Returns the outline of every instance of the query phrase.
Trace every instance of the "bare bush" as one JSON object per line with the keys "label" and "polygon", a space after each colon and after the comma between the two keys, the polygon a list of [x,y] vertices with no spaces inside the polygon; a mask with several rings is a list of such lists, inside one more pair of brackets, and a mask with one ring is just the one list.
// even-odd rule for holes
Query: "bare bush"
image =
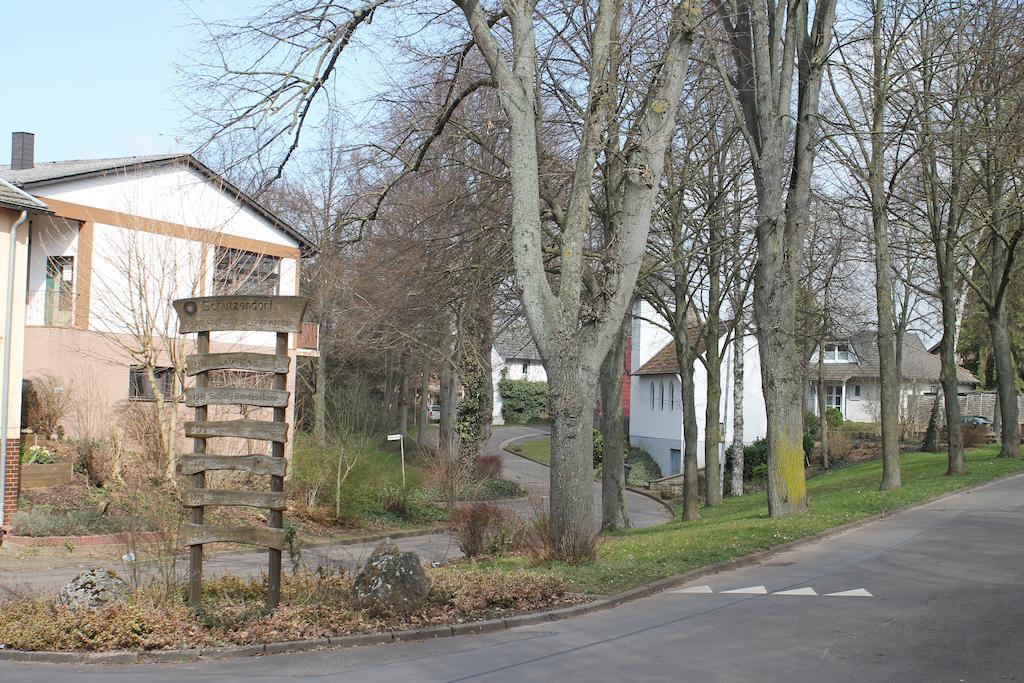
{"label": "bare bush", "polygon": [[501,552],[510,548],[518,547],[522,544],[525,533],[525,525],[519,516],[492,503],[474,503],[454,510],[450,518],[455,536],[460,548],[466,556],[471,558],[481,555]]}
{"label": "bare bush", "polygon": [[26,392],[23,402],[24,419],[26,426],[35,432],[49,437],[57,434],[60,424],[67,414],[71,405],[71,393],[57,377],[48,373],[44,373],[30,380],[30,389]]}
{"label": "bare bush", "polygon": [[476,458],[476,463],[475,468],[477,477],[482,480],[491,479],[502,479],[503,463],[500,455],[481,455]]}

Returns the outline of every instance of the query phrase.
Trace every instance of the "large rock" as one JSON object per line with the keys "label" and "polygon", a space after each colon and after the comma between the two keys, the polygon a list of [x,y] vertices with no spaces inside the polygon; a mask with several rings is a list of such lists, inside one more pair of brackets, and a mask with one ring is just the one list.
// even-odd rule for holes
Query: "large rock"
{"label": "large rock", "polygon": [[80,608],[97,608],[123,597],[129,590],[128,584],[113,573],[105,569],[95,569],[78,575],[65,584],[57,595],[55,602],[75,609]]}
{"label": "large rock", "polygon": [[355,600],[361,607],[395,613],[410,613],[423,604],[429,594],[430,584],[418,556],[412,552],[400,552],[397,546],[389,539],[384,539],[376,548],[356,577],[354,584]]}

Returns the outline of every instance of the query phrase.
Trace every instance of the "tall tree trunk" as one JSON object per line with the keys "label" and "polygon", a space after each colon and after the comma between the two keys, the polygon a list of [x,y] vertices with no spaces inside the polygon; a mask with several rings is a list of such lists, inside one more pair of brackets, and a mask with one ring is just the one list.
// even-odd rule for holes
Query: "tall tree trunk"
{"label": "tall tree trunk", "polygon": [[409,423],[411,380],[410,373],[410,360],[408,352],[403,352],[401,356],[399,368],[398,394],[397,407],[397,416],[398,432],[407,438],[409,431]]}
{"label": "tall tree trunk", "polygon": [[724,228],[716,216],[710,222],[709,239],[709,267],[708,316],[706,322],[705,351],[707,378],[705,425],[705,502],[709,507],[721,503],[722,497],[721,462],[720,447],[722,436],[720,428],[722,387],[721,378],[721,359],[719,352],[721,329],[720,311],[721,307],[721,266],[724,237]]}
{"label": "tall tree trunk", "polygon": [[322,448],[326,447],[327,440],[326,417],[327,410],[326,405],[327,383],[326,360],[322,352],[320,356],[315,360],[315,374],[313,398],[314,425],[313,430],[313,437],[316,444]]}
{"label": "tall tree trunk", "polygon": [[952,282],[948,279],[944,282],[940,282],[942,309],[943,336],[940,345],[940,358],[941,362],[940,377],[943,393],[947,437],[948,459],[947,475],[961,475],[965,473],[962,432],[961,431],[961,412],[958,400],[958,383],[955,344],[957,310],[956,295]]}
{"label": "tall tree trunk", "polygon": [[[695,391],[693,375],[693,354],[690,348],[686,331],[676,339],[676,352],[680,373],[683,422],[683,520],[687,521],[700,519],[699,504],[699,486],[696,409],[695,404]],[[705,478],[709,472],[705,467]]]}
{"label": "tall tree trunk", "polygon": [[550,483],[551,494],[550,507],[551,511],[549,533],[559,556],[576,562],[593,560],[594,530],[593,493],[593,430],[597,372],[563,362],[554,368],[549,375],[549,399],[552,413],[551,442],[552,452],[559,455],[551,460]]}
{"label": "tall tree trunk", "polygon": [[450,363],[446,362],[442,366],[440,378],[440,401],[441,415],[439,427],[439,451],[442,456],[453,460],[458,458],[460,447],[460,436],[457,428],[458,408],[458,379]]}
{"label": "tall tree trunk", "polygon": [[992,341],[993,358],[996,370],[996,379],[998,410],[1001,422],[1000,429],[1001,452],[999,457],[1010,458],[1020,457],[1020,442],[1021,438],[1016,385],[1016,365],[1014,361],[1004,299],[998,308],[989,312],[988,323]]}
{"label": "tall tree trunk", "polygon": [[829,433],[827,416],[826,383],[824,372],[824,356],[825,336],[821,335],[820,339],[817,364],[818,368],[817,387],[817,410],[819,418],[819,440],[823,469],[829,469]]}
{"label": "tall tree trunk", "polygon": [[421,443],[424,439],[428,425],[427,412],[427,408],[429,404],[429,389],[430,367],[429,359],[424,358],[421,368],[420,383],[420,393],[416,408],[417,411],[415,421],[417,433],[417,438]]}
{"label": "tall tree trunk", "polygon": [[[742,496],[744,492],[744,356],[745,337],[742,320],[737,320],[735,335],[733,342],[733,418],[732,451],[732,471],[731,494],[735,496]],[[743,313],[734,312],[735,316]]]}
{"label": "tall tree trunk", "polygon": [[[795,265],[782,262],[787,258],[795,259],[796,255],[784,256],[781,243],[782,227],[758,227],[766,243],[760,250],[754,294],[754,307],[758,333],[763,388],[767,420],[768,464],[768,507],[770,516],[777,517],[806,511],[807,499],[802,442],[803,404],[800,361],[795,341],[795,310],[796,290]],[[764,215],[760,222],[771,224],[783,220],[781,204],[776,214],[772,207],[777,203],[767,199],[761,203],[767,210],[758,208]],[[782,200],[779,192],[774,198],[780,205]]]}
{"label": "tall tree trunk", "polygon": [[940,403],[940,397],[936,394],[929,416],[929,421],[926,429],[924,441],[922,445],[922,451],[935,453],[939,451],[939,439]]}
{"label": "tall tree trunk", "polygon": [[878,326],[877,343],[879,358],[882,464],[881,491],[901,487],[899,440],[899,412],[901,367],[897,365],[893,305],[891,262],[888,229],[888,203],[884,186],[885,160],[885,133],[884,129],[888,82],[882,55],[882,37],[884,0],[873,0],[872,50],[873,54],[871,157],[868,178],[871,200],[875,271],[875,292]]}
{"label": "tall tree trunk", "polygon": [[622,392],[626,338],[633,317],[627,313],[615,340],[602,365],[600,383],[602,412],[599,425],[603,446],[602,479],[602,529],[607,531],[628,528],[630,524],[625,495],[625,481],[624,462],[625,440],[623,421]]}

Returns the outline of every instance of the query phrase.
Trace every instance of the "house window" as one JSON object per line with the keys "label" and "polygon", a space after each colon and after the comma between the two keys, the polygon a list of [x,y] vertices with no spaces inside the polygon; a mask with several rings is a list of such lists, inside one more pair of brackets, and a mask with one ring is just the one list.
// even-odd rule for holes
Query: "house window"
{"label": "house window", "polygon": [[826,388],[826,406],[829,408],[835,408],[842,409],[843,395],[843,385],[837,384],[829,384]]}
{"label": "house window", "polygon": [[280,258],[247,251],[217,246],[215,252],[215,262],[213,280],[213,295],[247,294],[252,295],[276,295],[279,289],[280,271]]}
{"label": "house window", "polygon": [[[141,366],[131,366],[129,380],[129,400],[154,401],[156,397],[151,383],[146,368]],[[153,369],[156,383],[164,399],[169,399],[173,397],[175,392],[175,378],[174,369],[170,367],[158,367]]]}
{"label": "house window", "polygon": [[669,386],[670,390],[670,410],[675,410],[675,386],[674,382],[670,382]]}
{"label": "house window", "polygon": [[862,387],[858,384],[854,384],[852,390],[852,399],[860,399],[862,396]]}
{"label": "house window", "polygon": [[660,404],[659,409],[664,411],[665,405],[665,389],[664,382],[659,382],[659,400]]}
{"label": "house window", "polygon": [[824,362],[851,362],[852,356],[849,344],[843,343],[833,343],[825,345],[825,351]]}
{"label": "house window", "polygon": [[522,366],[522,373],[524,378],[527,378],[528,376],[530,365],[529,361],[523,361]]}
{"label": "house window", "polygon": [[74,256],[48,256],[46,263],[45,296],[44,324],[48,326],[55,326],[66,327],[71,325],[73,318],[74,288]]}
{"label": "house window", "polygon": [[650,407],[652,411],[655,409],[655,387],[653,381],[650,385]]}

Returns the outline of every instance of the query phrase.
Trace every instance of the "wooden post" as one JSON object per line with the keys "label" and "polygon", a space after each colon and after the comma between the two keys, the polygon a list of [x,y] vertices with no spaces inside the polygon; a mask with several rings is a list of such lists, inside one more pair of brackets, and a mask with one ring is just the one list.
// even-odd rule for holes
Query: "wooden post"
{"label": "wooden post", "polygon": [[[277,607],[280,601],[282,552],[280,548],[271,547],[268,551],[268,585],[267,606],[272,609]],[[275,354],[279,356],[286,356],[288,352],[288,344],[289,336],[287,332],[278,332],[276,336],[276,345]],[[269,521],[268,526],[273,529],[283,529],[283,510],[271,510],[269,514]],[[286,390],[287,382],[287,373],[276,372],[274,376],[273,390]],[[271,480],[270,492],[284,492],[284,476],[272,475]],[[284,458],[285,443],[274,441],[272,445],[272,457],[277,458]],[[286,407],[273,407],[273,422],[286,422]]]}
{"label": "wooden post", "polygon": [[[190,591],[189,604],[194,609],[201,607],[202,597],[201,591],[202,581],[203,546],[198,544],[190,546]],[[197,354],[201,356],[209,353],[210,347],[210,333],[205,331],[197,333]],[[191,523],[201,526],[204,522],[204,507],[199,506],[191,508]],[[206,480],[205,471],[200,471],[192,474],[192,488],[201,489],[205,488]],[[206,438],[193,437],[194,454],[201,455],[206,453]],[[206,388],[208,384],[208,374],[206,370],[196,373],[195,380],[195,387],[202,389]],[[208,409],[206,405],[198,405],[195,409],[195,421],[206,421]]]}
{"label": "wooden post", "polygon": [[[201,608],[203,543],[234,542],[268,547],[268,607],[274,609],[280,602],[282,551],[287,543],[282,516],[285,508],[284,481],[286,466],[284,456],[288,433],[286,413],[291,397],[286,389],[291,360],[288,354],[289,333],[300,333],[307,300],[302,297],[251,295],[182,298],[173,302],[180,321],[179,333],[197,332],[197,353],[187,357],[185,375],[195,376],[195,386],[185,390],[185,404],[195,408],[195,419],[184,424],[185,435],[194,439],[194,455],[182,457],[177,470],[183,475],[191,476],[192,488],[184,493],[182,504],[191,509],[190,521],[181,528],[183,542],[190,547],[190,606]],[[276,331],[275,355],[247,352],[229,352],[210,354],[210,335],[211,331]],[[267,528],[206,526],[204,522],[205,506],[244,506],[266,508],[269,512]],[[205,472],[209,470],[237,470],[271,477],[270,492],[207,489]],[[235,369],[274,373],[273,388],[269,390],[238,387],[208,387],[208,371],[221,369]],[[271,456],[257,453],[238,456],[207,454],[207,439],[224,437],[272,441]],[[208,405],[245,405],[273,408],[273,421],[244,419],[208,421]]]}

